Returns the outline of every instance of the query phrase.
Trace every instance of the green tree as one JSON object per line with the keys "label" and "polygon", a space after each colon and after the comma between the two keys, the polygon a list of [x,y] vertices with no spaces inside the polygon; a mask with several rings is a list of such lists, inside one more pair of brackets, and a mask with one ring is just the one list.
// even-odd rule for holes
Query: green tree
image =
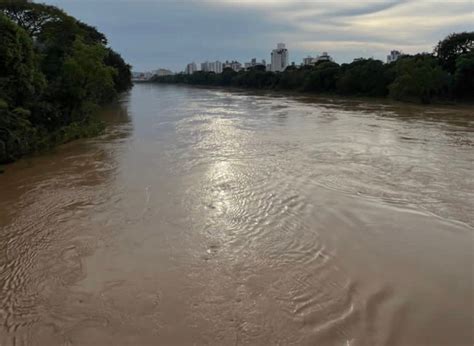
{"label": "green tree", "polygon": [[219,84],[223,86],[228,86],[232,85],[233,81],[233,80],[237,74],[232,68],[228,67],[227,67],[225,68],[224,68],[220,79],[220,83]]}
{"label": "green tree", "polygon": [[440,60],[442,67],[451,73],[454,73],[456,68],[456,61],[459,56],[465,54],[472,52],[474,48],[474,32],[464,32],[460,33],[455,33],[451,34],[437,44],[435,48],[434,53],[438,58]]}
{"label": "green tree", "polygon": [[90,44],[101,44],[105,46],[109,43],[105,35],[97,30],[98,29],[94,27],[80,21],[76,21],[76,23],[79,28],[82,32],[82,35],[85,41],[86,42]]}
{"label": "green tree", "polygon": [[73,55],[73,46],[77,37],[79,37],[81,32],[73,18],[69,17],[65,17],[60,21],[52,22],[45,26],[42,31],[37,40],[38,49],[41,54],[41,68],[46,77],[50,81],[54,81],[59,77],[62,66],[67,56]]}
{"label": "green tree", "polygon": [[80,22],[55,7],[30,3],[20,0],[0,2],[0,163],[8,162],[35,150],[83,136],[95,134],[101,129],[100,122],[93,117],[93,112],[100,105],[110,100],[119,92],[128,89],[131,85],[131,77],[130,68],[116,52],[106,47],[107,41],[105,36],[89,25]]}
{"label": "green tree", "polygon": [[338,76],[340,72],[340,67],[337,63],[331,62],[325,62],[320,64],[319,64],[311,70],[307,72],[304,84],[304,89],[307,91],[332,92],[336,90],[337,80]]}
{"label": "green tree", "polygon": [[349,64],[343,64],[341,67],[341,73],[338,79],[337,86],[338,91],[343,94],[351,94],[371,96],[386,96],[388,92],[388,86],[391,81],[387,78],[388,76],[386,72],[387,67],[381,61],[372,59],[359,59],[361,60],[356,60]]}
{"label": "green tree", "polygon": [[406,58],[399,60],[396,65],[397,72],[397,76],[393,83],[389,87],[391,97],[398,100],[409,101],[419,101],[423,103],[430,103],[434,97],[442,97],[447,95],[447,90],[449,89],[450,77],[448,73],[442,70],[433,56],[429,55],[418,55],[418,56]]}
{"label": "green tree", "polygon": [[37,68],[36,59],[30,38],[25,31],[0,13],[0,163],[10,162],[29,151],[36,134],[35,130],[31,125],[31,112],[28,108],[32,107],[42,91],[44,80]]}
{"label": "green tree", "polygon": [[40,35],[46,25],[52,22],[59,21],[67,16],[64,12],[56,7],[42,4],[31,3],[24,0],[15,0],[5,1],[5,0],[0,3],[0,11],[4,13],[7,17],[25,30],[26,30],[30,37],[35,38]]}
{"label": "green tree", "polygon": [[107,53],[105,57],[104,62],[107,66],[114,68],[116,70],[116,74],[114,76],[114,80],[115,88],[117,92],[122,92],[127,90],[132,87],[132,83],[131,66],[126,63],[123,59],[121,55],[110,48],[107,48]]}
{"label": "green tree", "polygon": [[72,121],[80,120],[77,115],[84,111],[84,107],[93,104],[100,104],[111,99],[115,96],[114,81],[116,70],[104,64],[104,59],[107,52],[101,45],[86,45],[81,38],[77,38],[73,46],[72,54],[65,59],[60,76],[61,85],[61,90],[57,90],[57,92],[69,107],[69,112],[74,115]]}
{"label": "green tree", "polygon": [[464,98],[474,98],[474,52],[464,54],[460,55],[456,60],[456,68],[454,76],[454,91],[456,96]]}
{"label": "green tree", "polygon": [[32,45],[32,41],[25,31],[17,26],[3,15],[0,13],[0,97],[7,101],[13,107],[22,106],[26,106],[33,101],[34,97],[40,95],[44,86],[44,80],[37,68],[37,60]]}

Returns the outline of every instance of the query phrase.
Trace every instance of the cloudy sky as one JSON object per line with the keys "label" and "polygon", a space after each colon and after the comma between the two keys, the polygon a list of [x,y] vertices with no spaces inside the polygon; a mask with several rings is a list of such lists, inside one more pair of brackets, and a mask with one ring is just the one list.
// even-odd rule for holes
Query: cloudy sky
{"label": "cloudy sky", "polygon": [[195,61],[236,59],[244,63],[253,57],[269,60],[271,49],[279,42],[285,42],[290,51],[290,59],[298,63],[307,55],[317,55],[326,50],[339,63],[352,61],[356,57],[372,57],[384,60],[390,49],[398,49],[408,53],[431,51],[438,40],[452,32],[474,31],[474,0],[452,0],[448,1],[428,0],[336,0],[330,1],[308,0],[304,1],[294,0],[42,0],[47,3],[59,6],[72,15],[96,27],[107,35],[110,45],[122,54],[127,61],[133,65],[135,71],[153,70],[161,67],[181,71],[188,62]]}

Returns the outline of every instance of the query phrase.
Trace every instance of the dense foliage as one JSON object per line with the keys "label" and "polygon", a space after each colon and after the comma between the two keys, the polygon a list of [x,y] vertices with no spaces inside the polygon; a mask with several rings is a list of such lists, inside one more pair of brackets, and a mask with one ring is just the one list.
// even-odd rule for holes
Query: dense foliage
{"label": "dense foliage", "polygon": [[473,50],[474,32],[465,32],[457,34],[451,34],[437,45],[433,54],[420,54],[413,56],[403,55],[398,61],[388,64],[372,59],[356,59],[352,63],[339,65],[333,62],[322,62],[312,66],[297,67],[291,66],[282,73],[267,72],[260,70],[253,70],[237,72],[227,68],[220,74],[198,72],[191,75],[179,74],[173,76],[155,77],[154,81],[161,83],[182,83],[198,85],[205,85],[228,86],[259,89],[290,90],[318,93],[334,93],[346,95],[389,97],[399,100],[429,103],[435,100],[474,99],[474,54]]}
{"label": "dense foliage", "polygon": [[110,101],[119,93],[131,87],[131,77],[130,66],[126,64],[120,55],[107,46],[107,38],[94,28],[79,21],[53,6],[16,1],[0,3],[0,163],[10,162],[25,154],[79,137],[96,134],[102,127],[100,122],[93,115],[100,105]]}

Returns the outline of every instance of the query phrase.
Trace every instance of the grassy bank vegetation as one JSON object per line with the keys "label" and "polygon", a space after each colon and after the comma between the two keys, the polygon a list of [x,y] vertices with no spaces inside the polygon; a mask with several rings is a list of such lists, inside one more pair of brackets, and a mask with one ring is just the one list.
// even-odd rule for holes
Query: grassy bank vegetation
{"label": "grassy bank vegetation", "polygon": [[224,69],[223,74],[216,74],[212,72],[199,72],[189,75],[183,73],[171,76],[155,77],[153,82],[162,83],[180,83],[196,85],[205,85],[222,86],[257,89],[298,91],[312,93],[325,93],[360,96],[389,97],[396,100],[413,102],[428,103],[435,101],[474,100],[474,32],[464,32],[450,35],[438,43],[433,52],[414,55],[405,55],[395,62],[386,65],[382,61],[371,59],[356,59],[352,63],[339,65],[333,62],[321,62],[313,66],[290,66],[282,73],[268,72],[261,68],[244,71],[236,72],[229,68]]}
{"label": "grassy bank vegetation", "polygon": [[56,7],[19,1],[6,1],[0,3],[0,164],[13,161],[24,155],[81,137],[97,135],[104,127],[95,116],[100,106],[113,100],[119,94],[132,86],[130,66],[126,64],[120,55],[108,47],[106,37],[94,28],[75,19]]}

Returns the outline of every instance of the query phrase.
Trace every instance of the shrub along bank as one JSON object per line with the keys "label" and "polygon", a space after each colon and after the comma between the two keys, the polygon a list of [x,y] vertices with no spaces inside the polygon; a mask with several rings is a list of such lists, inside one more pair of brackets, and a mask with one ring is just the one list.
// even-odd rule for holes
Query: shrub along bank
{"label": "shrub along bank", "polygon": [[132,86],[130,66],[126,64],[120,55],[107,46],[107,38],[94,28],[75,19],[56,7],[19,1],[0,3],[0,164],[13,161],[24,155],[81,137],[97,135],[103,128],[102,123],[94,116],[100,106],[114,99],[119,94]]}

